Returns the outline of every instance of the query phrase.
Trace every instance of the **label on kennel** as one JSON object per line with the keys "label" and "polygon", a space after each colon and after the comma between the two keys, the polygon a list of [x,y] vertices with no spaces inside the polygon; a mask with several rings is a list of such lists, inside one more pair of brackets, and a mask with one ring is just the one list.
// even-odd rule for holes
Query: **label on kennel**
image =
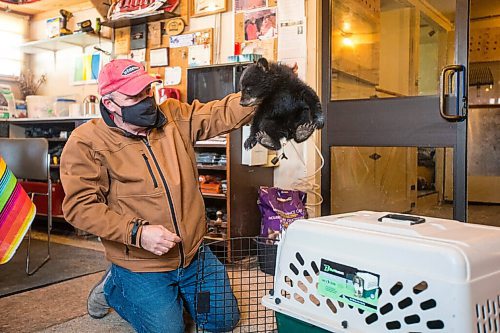
{"label": "label on kennel", "polygon": [[325,259],[321,259],[321,264],[318,282],[318,293],[323,296],[336,300],[369,312],[376,312],[378,305],[379,274],[359,270],[353,267],[330,261]]}

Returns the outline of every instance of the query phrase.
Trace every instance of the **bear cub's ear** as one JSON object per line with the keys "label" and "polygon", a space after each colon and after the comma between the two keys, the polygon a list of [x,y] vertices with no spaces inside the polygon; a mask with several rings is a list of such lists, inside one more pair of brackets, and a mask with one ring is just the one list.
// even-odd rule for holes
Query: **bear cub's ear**
{"label": "bear cub's ear", "polygon": [[264,58],[259,58],[257,62],[257,67],[266,72],[269,70],[269,66],[268,61]]}

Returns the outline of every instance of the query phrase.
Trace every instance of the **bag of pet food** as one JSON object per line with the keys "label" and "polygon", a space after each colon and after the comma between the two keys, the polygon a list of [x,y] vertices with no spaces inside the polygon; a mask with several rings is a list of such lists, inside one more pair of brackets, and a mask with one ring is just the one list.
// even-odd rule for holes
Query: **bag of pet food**
{"label": "bag of pet food", "polygon": [[307,218],[307,211],[305,206],[307,198],[306,193],[296,190],[286,190],[275,187],[261,187],[259,190],[258,204],[261,214],[262,221],[261,226],[261,235],[263,238],[279,240],[281,231],[287,228],[289,224],[298,219],[303,218]]}

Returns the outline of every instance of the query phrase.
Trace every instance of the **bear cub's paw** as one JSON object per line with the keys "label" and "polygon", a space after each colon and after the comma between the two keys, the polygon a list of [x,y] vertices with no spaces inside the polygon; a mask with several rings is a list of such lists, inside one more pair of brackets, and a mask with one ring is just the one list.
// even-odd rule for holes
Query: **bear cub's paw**
{"label": "bear cub's paw", "polygon": [[253,148],[258,142],[257,137],[255,135],[251,135],[245,140],[244,144],[244,148],[247,150],[249,150]]}
{"label": "bear cub's paw", "polygon": [[309,122],[309,123],[302,124],[298,126],[294,134],[294,140],[298,143],[300,143],[306,141],[313,133],[316,128],[315,124]]}
{"label": "bear cub's paw", "polygon": [[278,141],[274,140],[266,133],[262,131],[261,131],[256,134],[257,140],[261,145],[268,149],[273,150],[277,150],[281,149],[281,143]]}

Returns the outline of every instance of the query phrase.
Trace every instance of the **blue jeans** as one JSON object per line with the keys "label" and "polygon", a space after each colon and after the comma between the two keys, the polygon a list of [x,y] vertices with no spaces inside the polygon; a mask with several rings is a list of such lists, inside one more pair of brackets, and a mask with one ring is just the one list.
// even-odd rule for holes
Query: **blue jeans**
{"label": "blue jeans", "polygon": [[[184,305],[198,326],[208,332],[224,332],[231,331],[237,324],[239,320],[239,314],[237,302],[231,289],[228,277],[225,268],[207,246],[205,247],[203,263],[200,262],[200,258],[195,258],[188,267],[166,272],[145,273],[133,272],[116,265],[111,266],[111,276],[104,286],[104,292],[109,305],[138,332],[171,333],[184,333],[183,310]],[[205,303],[205,310],[197,311],[195,303],[196,294],[201,291],[203,295],[199,298],[209,302],[209,306]],[[203,279],[198,271],[198,277],[200,281],[197,286],[197,273],[199,264],[203,264]]]}

